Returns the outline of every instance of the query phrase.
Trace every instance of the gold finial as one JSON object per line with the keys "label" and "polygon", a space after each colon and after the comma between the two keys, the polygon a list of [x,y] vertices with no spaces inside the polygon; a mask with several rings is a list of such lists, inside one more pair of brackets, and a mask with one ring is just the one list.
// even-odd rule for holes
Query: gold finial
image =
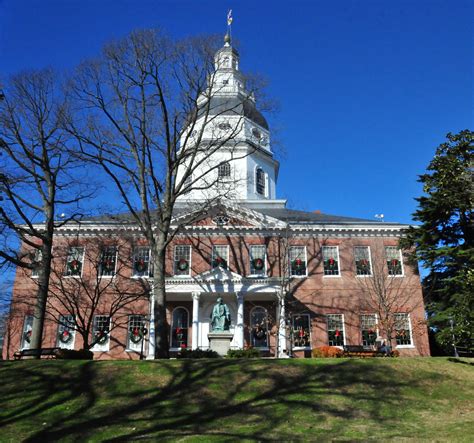
{"label": "gold finial", "polygon": [[229,33],[228,31],[225,35],[224,40],[225,45],[228,46],[229,46],[231,42],[231,38]]}

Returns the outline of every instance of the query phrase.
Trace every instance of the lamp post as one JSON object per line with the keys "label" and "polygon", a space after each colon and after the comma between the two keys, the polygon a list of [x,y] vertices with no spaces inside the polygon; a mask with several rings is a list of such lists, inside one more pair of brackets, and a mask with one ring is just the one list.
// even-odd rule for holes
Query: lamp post
{"label": "lamp post", "polygon": [[452,341],[454,352],[454,357],[459,357],[459,356],[456,345],[455,341],[454,328],[454,322],[452,318],[450,318],[450,324],[452,335]]}

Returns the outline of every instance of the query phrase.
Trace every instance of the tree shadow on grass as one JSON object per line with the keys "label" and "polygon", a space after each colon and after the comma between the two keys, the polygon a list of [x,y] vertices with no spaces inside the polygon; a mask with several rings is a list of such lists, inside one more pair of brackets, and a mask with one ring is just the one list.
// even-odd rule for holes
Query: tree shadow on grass
{"label": "tree shadow on grass", "polygon": [[75,441],[90,438],[101,441],[126,441],[140,439],[172,440],[192,436],[219,440],[252,439],[264,441],[340,436],[351,421],[359,421],[375,428],[383,420],[384,428],[401,426],[399,408],[402,391],[407,387],[414,388],[413,380],[401,380],[389,364],[366,364],[362,361],[338,360],[316,364],[307,361],[249,360],[232,361],[220,359],[147,362],[86,362],[79,364],[48,362],[46,367],[40,369],[41,362],[15,366],[15,380],[5,380],[0,392],[8,404],[23,394],[14,389],[24,389],[26,398],[0,417],[0,427],[20,421],[28,421],[41,424],[40,429],[32,432],[26,441],[55,441],[63,439]]}

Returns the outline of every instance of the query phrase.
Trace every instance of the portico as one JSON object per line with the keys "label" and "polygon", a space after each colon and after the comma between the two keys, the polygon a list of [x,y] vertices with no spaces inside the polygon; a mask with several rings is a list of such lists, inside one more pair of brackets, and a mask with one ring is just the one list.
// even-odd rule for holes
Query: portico
{"label": "portico", "polygon": [[[231,321],[229,330],[233,335],[231,349],[243,349],[246,342],[246,337],[253,325],[250,318],[245,321],[245,312],[250,314],[254,308],[259,307],[266,312],[266,324],[272,323],[273,328],[280,328],[281,307],[284,306],[280,301],[281,290],[277,279],[267,278],[248,278],[219,267],[193,277],[175,277],[167,279],[166,286],[167,302],[170,306],[171,320],[170,351],[178,351],[179,347],[173,339],[173,334],[184,325],[191,326],[191,336],[187,338],[185,346],[194,349],[209,349],[208,333],[210,332],[210,320],[212,308],[219,296],[230,309]],[[185,319],[177,327],[176,322],[180,321],[175,313],[179,309]],[[279,334],[274,347],[279,342],[283,343],[284,332]],[[150,330],[150,345],[154,340],[154,331]],[[262,349],[269,350],[270,337],[267,337],[267,345]],[[149,359],[153,354],[152,344],[149,348]],[[269,335],[268,326],[264,333]],[[154,303],[152,296],[149,304]]]}

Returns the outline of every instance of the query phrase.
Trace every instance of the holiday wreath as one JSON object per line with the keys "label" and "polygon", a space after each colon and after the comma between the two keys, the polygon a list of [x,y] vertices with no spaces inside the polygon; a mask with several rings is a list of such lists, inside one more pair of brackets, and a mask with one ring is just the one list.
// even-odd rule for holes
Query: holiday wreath
{"label": "holiday wreath", "polygon": [[75,258],[68,263],[69,270],[72,275],[76,275],[80,274],[81,268],[81,262]]}
{"label": "holiday wreath", "polygon": [[64,344],[68,344],[72,339],[72,335],[71,332],[66,329],[63,330],[63,331],[59,333],[58,337],[60,342]]}
{"label": "holiday wreath", "polygon": [[264,267],[264,262],[262,258],[255,258],[252,263],[254,268],[254,269],[259,271],[263,269]]}
{"label": "holiday wreath", "polygon": [[143,337],[143,330],[142,332],[141,328],[135,327],[130,333],[129,338],[130,336],[130,341],[135,344],[139,344]]}
{"label": "holiday wreath", "polygon": [[179,271],[186,271],[188,269],[189,265],[188,261],[186,259],[182,258],[178,261],[177,267],[178,266]]}

